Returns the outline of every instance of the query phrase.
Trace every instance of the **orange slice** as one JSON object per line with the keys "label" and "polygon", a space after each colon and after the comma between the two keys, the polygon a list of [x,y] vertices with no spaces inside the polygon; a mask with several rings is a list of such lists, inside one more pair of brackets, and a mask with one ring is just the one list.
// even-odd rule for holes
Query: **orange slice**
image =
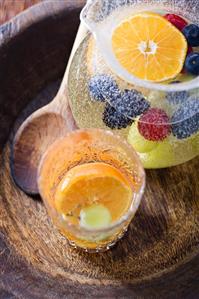
{"label": "orange slice", "polygon": [[[110,212],[112,220],[115,220],[122,216],[127,210],[130,205],[132,198],[132,190],[128,181],[120,171],[111,165],[104,163],[97,162],[95,163],[88,163],[76,166],[67,172],[59,184],[55,194],[55,205],[58,212],[65,215],[71,215],[77,219],[85,208],[98,205],[103,206]],[[71,218],[72,222],[76,220]]]}
{"label": "orange slice", "polygon": [[112,45],[114,54],[122,66],[130,73],[139,78],[155,82],[159,82],[174,78],[180,73],[183,67],[187,51],[187,41],[181,32],[163,17],[157,14],[146,12],[135,15],[121,23],[114,31],[112,37]]}

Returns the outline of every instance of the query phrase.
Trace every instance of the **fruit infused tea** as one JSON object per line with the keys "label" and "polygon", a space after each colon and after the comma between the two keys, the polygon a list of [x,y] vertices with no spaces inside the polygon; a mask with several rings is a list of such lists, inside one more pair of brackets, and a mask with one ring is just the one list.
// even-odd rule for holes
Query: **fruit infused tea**
{"label": "fruit infused tea", "polygon": [[196,157],[199,153],[199,16],[194,12],[199,10],[199,2],[193,0],[183,1],[140,1],[94,0],[88,2],[81,15],[81,20],[87,27],[89,31],[74,55],[69,71],[68,84],[68,95],[73,115],[79,128],[94,127],[112,130],[125,137],[138,153],[145,168],[160,168],[172,166],[185,162]]}
{"label": "fruit infused tea", "polygon": [[130,145],[121,138],[110,132],[96,129],[78,130],[55,142],[44,156],[41,162],[38,179],[38,183],[41,195],[45,203],[49,213],[53,221],[60,231],[69,241],[74,246],[83,248],[88,251],[97,251],[109,249],[117,240],[121,238],[133,217],[139,205],[143,193],[145,182],[145,174],[137,155]]}

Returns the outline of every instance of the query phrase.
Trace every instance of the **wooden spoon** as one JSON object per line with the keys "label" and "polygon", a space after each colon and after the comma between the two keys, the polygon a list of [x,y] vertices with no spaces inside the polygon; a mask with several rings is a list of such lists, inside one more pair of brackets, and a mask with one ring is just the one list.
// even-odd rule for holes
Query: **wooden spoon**
{"label": "wooden spoon", "polygon": [[29,194],[38,194],[37,177],[37,170],[42,156],[50,145],[57,139],[63,136],[67,133],[77,128],[70,109],[68,102],[66,89],[67,85],[68,71],[72,56],[84,36],[85,36],[86,32],[85,28],[81,24],[71,55],[62,83],[57,95],[51,103],[38,110],[28,117],[18,130],[15,136],[11,149],[11,169],[13,178],[17,185],[25,192]]}
{"label": "wooden spoon", "polygon": [[[11,154],[11,169],[14,180],[21,189],[27,193],[32,194],[38,194],[37,179],[37,169],[42,156],[50,145],[57,139],[63,136],[68,132],[76,129],[76,127],[66,96],[59,91],[57,95],[51,103],[38,110],[26,119],[17,132],[13,142]],[[64,79],[62,84],[66,84]]]}

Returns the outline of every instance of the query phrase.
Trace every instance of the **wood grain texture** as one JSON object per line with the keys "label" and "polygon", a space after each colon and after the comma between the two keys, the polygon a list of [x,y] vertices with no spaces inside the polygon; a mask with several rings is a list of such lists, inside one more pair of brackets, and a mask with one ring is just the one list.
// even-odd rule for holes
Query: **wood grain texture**
{"label": "wood grain texture", "polygon": [[60,2],[54,3],[50,1],[37,8],[33,8],[18,19],[6,25],[0,45],[0,147],[1,153],[0,188],[0,293],[3,299],[7,297],[31,299],[38,298],[133,298],[162,298],[197,299],[199,295],[199,257],[198,253],[199,235],[199,157],[185,164],[168,169],[147,171],[147,189],[140,208],[125,237],[110,251],[100,254],[90,254],[71,248],[51,223],[42,202],[37,198],[33,199],[20,191],[14,183],[10,174],[9,155],[9,142],[12,138],[13,134],[25,118],[38,108],[50,102],[56,94],[66,65],[78,25],[78,16],[83,1]]}

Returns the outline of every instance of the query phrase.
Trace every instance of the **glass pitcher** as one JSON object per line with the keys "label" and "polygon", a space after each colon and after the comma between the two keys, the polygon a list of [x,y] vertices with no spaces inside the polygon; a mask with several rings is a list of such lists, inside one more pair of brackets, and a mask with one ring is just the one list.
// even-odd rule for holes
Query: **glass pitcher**
{"label": "glass pitcher", "polygon": [[[196,157],[199,153],[199,76],[184,70],[183,65],[189,52],[199,53],[197,47],[190,48],[186,45],[183,33],[166,19],[165,15],[179,15],[186,24],[199,24],[199,2],[194,0],[96,0],[88,1],[81,14],[81,22],[88,30],[73,57],[68,72],[68,97],[73,115],[79,128],[102,128],[112,130],[125,137],[138,153],[145,168],[164,168],[183,163]],[[164,51],[165,59],[161,56],[159,67],[151,62],[151,67],[141,64],[142,55],[148,59],[153,59],[157,53],[165,36],[167,40],[168,48]],[[165,31],[157,28],[162,21],[167,27]],[[157,31],[154,40],[151,36],[153,30]],[[162,35],[160,41],[156,42],[158,34]],[[134,48],[137,34],[139,42]],[[128,27],[137,25],[130,32]],[[179,45],[181,45],[180,52],[176,52]],[[136,57],[136,51],[141,51]]]}

